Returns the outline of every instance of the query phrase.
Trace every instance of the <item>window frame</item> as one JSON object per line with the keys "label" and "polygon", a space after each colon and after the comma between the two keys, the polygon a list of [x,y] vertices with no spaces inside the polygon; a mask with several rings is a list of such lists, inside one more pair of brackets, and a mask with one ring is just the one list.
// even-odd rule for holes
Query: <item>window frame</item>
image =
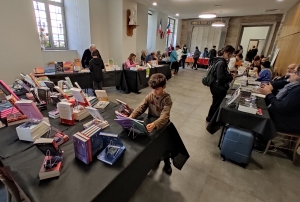
{"label": "window frame", "polygon": [[[169,35],[167,33],[166,36],[167,34],[166,41],[166,47],[167,49],[170,45],[171,44],[173,45],[172,41],[174,36],[175,28],[176,24],[176,20],[174,18],[168,17],[168,21],[167,26],[170,22],[170,28],[171,28],[171,22],[172,20],[174,24],[172,24],[173,25],[173,29],[170,29],[171,32],[171,34]],[[172,35],[171,37],[171,41],[169,41],[170,37],[170,35],[171,35]]]}
{"label": "window frame", "polygon": [[[36,1],[37,2],[44,3],[45,5],[45,14],[46,12],[48,30],[50,47],[45,47],[45,50],[68,50],[68,46],[67,33],[66,26],[65,13],[64,0],[61,0],[61,2],[57,2],[49,0],[32,0],[32,2]],[[65,45],[65,47],[56,47],[54,46],[54,42],[52,28],[52,24],[51,20],[50,11],[49,5],[57,6],[61,8],[62,19],[63,29],[63,33]],[[36,24],[36,27],[38,27],[37,16],[36,18],[35,12],[36,10],[34,6],[34,12]],[[38,32],[39,34],[39,29]]]}

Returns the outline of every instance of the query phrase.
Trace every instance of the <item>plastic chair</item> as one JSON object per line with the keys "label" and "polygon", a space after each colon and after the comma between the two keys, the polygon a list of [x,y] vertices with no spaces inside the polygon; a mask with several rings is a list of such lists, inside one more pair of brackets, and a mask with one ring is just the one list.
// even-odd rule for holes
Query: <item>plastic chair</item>
{"label": "plastic chair", "polygon": [[[278,132],[278,136],[268,142],[267,146],[263,154],[265,155],[268,151],[269,147],[272,146],[276,148],[279,148],[287,150],[293,151],[293,162],[295,165],[297,154],[297,150],[300,144],[300,134],[289,134]],[[288,141],[289,143],[288,147],[283,147],[272,144],[272,140],[281,140]],[[295,144],[292,144],[293,143]]]}

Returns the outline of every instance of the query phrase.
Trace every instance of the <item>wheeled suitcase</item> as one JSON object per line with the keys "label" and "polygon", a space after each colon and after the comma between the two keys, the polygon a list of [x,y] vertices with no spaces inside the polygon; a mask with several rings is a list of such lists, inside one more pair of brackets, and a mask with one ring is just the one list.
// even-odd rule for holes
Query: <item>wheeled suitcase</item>
{"label": "wheeled suitcase", "polygon": [[226,131],[224,136],[223,141],[221,148],[221,158],[224,160],[228,159],[237,163],[244,167],[246,167],[249,161],[253,147],[254,141],[254,137],[251,131],[250,131],[233,126],[229,126]]}

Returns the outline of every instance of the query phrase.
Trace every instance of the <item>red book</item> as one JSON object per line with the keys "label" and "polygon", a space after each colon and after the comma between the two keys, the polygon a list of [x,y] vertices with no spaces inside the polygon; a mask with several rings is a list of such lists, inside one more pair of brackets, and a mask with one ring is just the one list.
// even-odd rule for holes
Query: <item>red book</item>
{"label": "red book", "polygon": [[57,165],[50,169],[46,169],[44,165],[45,165],[46,161],[51,159],[51,161],[52,165],[55,161],[52,162],[52,158],[54,157],[50,156],[45,156],[43,163],[40,170],[39,175],[40,180],[42,180],[55,177],[60,176],[60,172],[62,168],[62,161],[58,162]]}

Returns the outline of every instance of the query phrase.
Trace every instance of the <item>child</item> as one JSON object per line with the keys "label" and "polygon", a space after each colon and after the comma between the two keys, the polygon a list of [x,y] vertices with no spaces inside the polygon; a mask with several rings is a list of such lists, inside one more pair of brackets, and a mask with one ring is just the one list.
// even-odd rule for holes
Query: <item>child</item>
{"label": "child", "polygon": [[99,57],[100,54],[98,50],[97,49],[92,52],[92,58],[89,63],[89,67],[92,74],[93,86],[94,90],[102,90],[102,83],[103,77],[102,70],[105,68],[104,65],[103,61],[101,57]]}
{"label": "child", "polygon": [[[130,116],[130,118],[135,118],[141,115],[149,108],[148,113],[151,117],[152,116],[159,118],[155,121],[151,123],[146,126],[149,133],[153,131],[153,129],[160,129],[164,126],[169,122],[170,115],[170,111],[172,106],[172,101],[170,95],[163,90],[166,88],[166,78],[163,74],[159,73],[156,74],[153,74],[149,80],[149,85],[152,89],[152,92],[146,96],[142,102],[134,111]],[[169,160],[169,156],[167,156],[164,160],[165,163],[164,170],[167,174],[171,174],[172,170],[170,161]]]}

